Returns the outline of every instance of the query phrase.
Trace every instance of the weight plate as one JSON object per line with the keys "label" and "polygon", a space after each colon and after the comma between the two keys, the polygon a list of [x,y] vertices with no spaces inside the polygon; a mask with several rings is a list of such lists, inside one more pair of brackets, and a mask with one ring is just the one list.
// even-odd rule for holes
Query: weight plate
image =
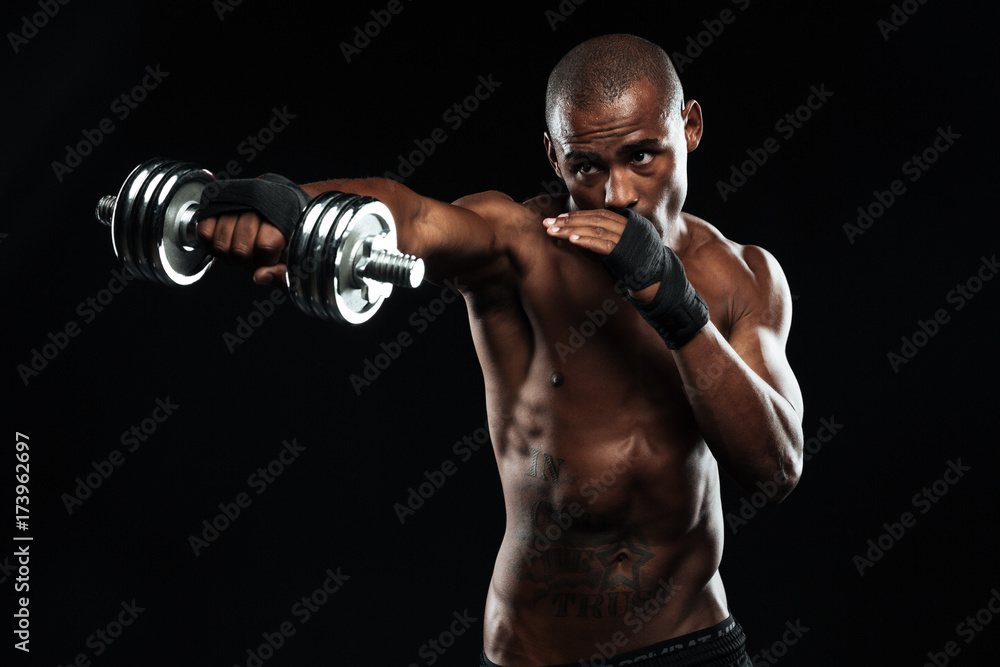
{"label": "weight plate", "polygon": [[296,305],[304,312],[324,319],[359,325],[371,318],[391,291],[393,285],[359,276],[356,268],[367,259],[373,249],[396,250],[395,228],[391,214],[386,206],[373,198],[330,191],[319,195],[307,207],[289,245],[287,283]]}
{"label": "weight plate", "polygon": [[190,246],[186,240],[186,233],[189,221],[193,220],[203,190],[214,178],[211,173],[190,163],[174,163],[165,170],[156,188],[146,213],[145,244],[151,269],[159,282],[170,285],[189,285],[200,279],[210,267],[213,260],[206,247],[199,243],[195,235]]}
{"label": "weight plate", "polygon": [[326,318],[319,293],[317,277],[319,266],[323,259],[323,250],[322,239],[317,235],[320,221],[325,219],[325,212],[329,209],[338,209],[340,203],[351,196],[332,191],[320,194],[306,208],[289,242],[286,277],[286,283],[296,305],[306,314]]}
{"label": "weight plate", "polygon": [[112,241],[115,254],[129,273],[139,278],[150,279],[141,270],[137,256],[139,252],[135,245],[135,205],[153,173],[163,160],[157,158],[145,162],[137,166],[129,175],[124,182],[116,200],[112,217]]}
{"label": "weight plate", "polygon": [[286,261],[286,284],[294,302],[305,314],[313,314],[304,296],[306,288],[304,284],[306,278],[303,274],[301,263],[304,254],[303,245],[306,241],[309,231],[314,223],[320,211],[310,203],[303,213],[288,243],[288,249]]}
{"label": "weight plate", "polygon": [[145,181],[131,200],[131,214],[129,223],[130,247],[133,251],[133,262],[145,280],[160,282],[152,267],[152,255],[156,250],[150,239],[153,225],[151,214],[159,188],[165,176],[177,162],[168,160],[155,160]]}
{"label": "weight plate", "polygon": [[312,297],[314,301],[313,307],[324,320],[339,320],[335,300],[331,296],[328,277],[331,267],[336,265],[337,248],[334,233],[343,218],[349,216],[358,195],[345,194],[341,197],[333,198],[323,209],[315,234],[314,256],[317,260],[314,277]]}
{"label": "weight plate", "polygon": [[370,253],[372,242],[393,231],[392,218],[386,206],[373,198],[361,197],[353,202],[348,216],[341,218],[333,232],[332,242],[336,247],[334,269],[326,277],[326,289],[332,297],[333,312],[342,319],[353,324],[360,324],[371,318],[391,291],[391,285],[363,278],[358,275],[357,270],[360,262],[365,260]]}

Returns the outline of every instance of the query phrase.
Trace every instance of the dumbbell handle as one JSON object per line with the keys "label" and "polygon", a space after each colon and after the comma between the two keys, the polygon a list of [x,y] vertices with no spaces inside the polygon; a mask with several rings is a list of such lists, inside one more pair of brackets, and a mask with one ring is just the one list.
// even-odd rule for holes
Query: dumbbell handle
{"label": "dumbbell handle", "polygon": [[[385,250],[377,250],[365,259],[358,258],[354,271],[358,277],[398,286],[416,288],[421,284],[424,276],[424,264],[422,260],[411,255]],[[111,226],[114,208],[117,199],[116,195],[108,195],[101,198],[97,205],[95,213],[98,221],[107,226]],[[197,208],[193,207],[186,214],[191,217],[181,227],[185,245],[193,246],[199,242],[194,212]]]}

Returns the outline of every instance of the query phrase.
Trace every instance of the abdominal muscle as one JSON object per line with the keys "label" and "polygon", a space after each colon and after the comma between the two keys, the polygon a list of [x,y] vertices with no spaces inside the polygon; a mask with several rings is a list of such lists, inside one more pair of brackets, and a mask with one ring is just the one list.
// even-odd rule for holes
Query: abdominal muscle
{"label": "abdominal muscle", "polygon": [[491,432],[506,504],[506,531],[495,565],[486,606],[484,641],[487,658],[504,667],[571,663],[592,658],[599,644],[623,653],[713,625],[729,616],[719,571],[723,541],[718,465],[700,434],[671,352],[627,300],[617,293],[596,258],[539,237],[540,215],[519,239],[517,280],[511,290],[469,297],[471,327],[484,375]]}
{"label": "abdominal muscle", "polygon": [[[656,363],[618,377],[601,374],[586,382],[578,364],[562,364],[563,385],[552,387],[549,364],[542,358],[533,367],[517,399],[505,409],[491,409],[491,423],[507,511],[507,526],[490,585],[485,618],[485,653],[495,663],[506,666],[559,664],[591,658],[599,645],[614,646],[619,654],[715,624],[729,615],[718,569],[722,551],[722,517],[717,463],[698,433],[682,391],[661,378],[670,373]],[[653,388],[637,386],[660,374],[662,386]],[[601,344],[580,352],[601,356]],[[601,359],[583,357],[579,361],[590,367]]]}

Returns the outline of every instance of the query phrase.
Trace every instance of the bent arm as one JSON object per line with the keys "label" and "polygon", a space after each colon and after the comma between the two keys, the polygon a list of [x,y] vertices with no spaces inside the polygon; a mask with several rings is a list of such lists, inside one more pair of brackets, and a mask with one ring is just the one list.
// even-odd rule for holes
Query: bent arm
{"label": "bent arm", "polygon": [[[675,273],[668,279],[690,281],[720,323],[730,321],[728,340],[711,320],[684,342],[673,341],[673,354],[702,435],[720,464],[746,489],[754,489],[757,482],[776,485],[771,500],[778,502],[795,487],[802,470],[802,395],[784,354],[791,316],[789,289],[779,265],[767,252],[752,246],[740,247],[721,241],[705,244],[684,262],[688,277]],[[548,234],[607,257],[617,247],[630,220],[609,210],[573,211],[542,220]],[[699,309],[654,312],[652,316],[672,336],[688,325],[700,325]],[[661,250],[659,239],[652,235],[633,252],[630,266],[618,270],[622,279],[633,269],[644,275],[647,260]],[[651,303],[661,291],[661,280],[629,294],[637,303]]]}
{"label": "bent arm", "polygon": [[[802,424],[803,406],[801,391],[785,356],[785,346],[791,321],[791,298],[784,275],[774,258],[760,248],[746,247],[743,258],[754,279],[745,289],[750,295],[741,313],[736,313],[728,341],[711,321],[688,343],[673,353],[702,434],[719,462],[746,489],[756,489],[755,484],[773,482],[776,488],[768,500],[778,502],[791,492],[801,475],[803,442]],[[705,292],[711,292],[713,285],[709,284]]]}

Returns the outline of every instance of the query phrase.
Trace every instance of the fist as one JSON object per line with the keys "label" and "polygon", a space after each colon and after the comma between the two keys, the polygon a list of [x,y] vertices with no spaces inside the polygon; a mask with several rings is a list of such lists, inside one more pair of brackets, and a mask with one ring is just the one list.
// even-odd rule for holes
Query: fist
{"label": "fist", "polygon": [[198,236],[213,255],[221,260],[252,272],[254,282],[263,285],[270,284],[276,279],[284,281],[286,268],[283,262],[286,239],[277,228],[265,221],[253,210],[206,218],[198,224]]}

